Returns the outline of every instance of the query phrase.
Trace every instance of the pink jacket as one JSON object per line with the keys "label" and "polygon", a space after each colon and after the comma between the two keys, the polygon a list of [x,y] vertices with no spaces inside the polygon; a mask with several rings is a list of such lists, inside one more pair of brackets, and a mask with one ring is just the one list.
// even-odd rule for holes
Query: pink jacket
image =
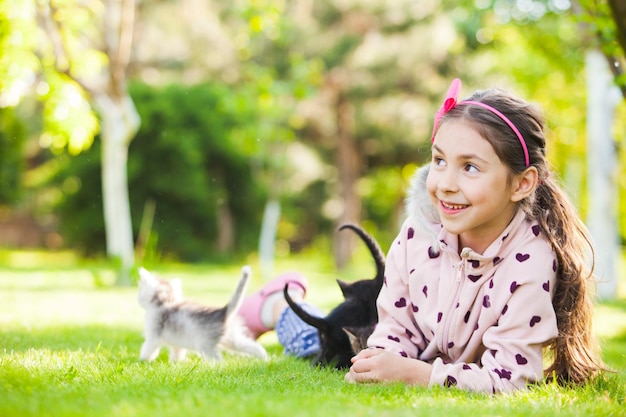
{"label": "pink jacket", "polygon": [[511,223],[482,255],[468,248],[458,249],[458,236],[448,233],[438,224],[429,224],[438,233],[441,249],[437,254],[422,222],[410,215],[390,248],[386,262],[385,281],[378,298],[379,323],[368,341],[368,346],[382,348],[407,357],[419,359],[434,365],[429,385],[456,386],[463,389],[496,393],[520,388],[543,378],[542,347],[557,336],[557,323],[552,301],[556,278],[556,260],[550,245],[536,223],[530,222],[522,211],[518,211]]}

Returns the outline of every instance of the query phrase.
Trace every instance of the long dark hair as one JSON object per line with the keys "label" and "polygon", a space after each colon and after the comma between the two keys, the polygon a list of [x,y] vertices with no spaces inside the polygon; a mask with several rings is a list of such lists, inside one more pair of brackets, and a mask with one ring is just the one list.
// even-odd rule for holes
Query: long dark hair
{"label": "long dark hair", "polygon": [[[468,100],[485,103],[503,113],[517,128],[525,140],[529,155],[530,165],[537,169],[539,182],[534,192],[528,197],[520,202],[520,206],[529,218],[538,222],[556,255],[558,264],[556,285],[553,304],[557,319],[558,335],[547,347],[553,363],[544,371],[549,380],[555,379],[561,383],[583,383],[606,368],[600,356],[598,344],[592,332],[593,301],[595,296],[594,250],[590,234],[575,208],[550,170],[546,155],[545,122],[543,114],[537,106],[516,97],[501,89],[490,89],[475,92]],[[453,118],[461,118],[468,123],[491,144],[501,161],[509,167],[512,175],[520,174],[527,169],[522,146],[519,139],[508,125],[496,114],[480,106],[460,103],[446,114],[441,122]]]}

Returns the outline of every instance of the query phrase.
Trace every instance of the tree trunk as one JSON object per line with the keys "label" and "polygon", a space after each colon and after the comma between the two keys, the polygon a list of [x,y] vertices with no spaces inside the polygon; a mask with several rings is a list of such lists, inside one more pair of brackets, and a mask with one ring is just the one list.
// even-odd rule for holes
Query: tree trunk
{"label": "tree trunk", "polygon": [[276,239],[276,234],[281,213],[281,208],[278,199],[274,197],[270,197],[266,204],[263,216],[259,241],[259,256],[262,279],[269,279],[274,273],[274,258]]}
{"label": "tree trunk", "polygon": [[[622,49],[626,54],[626,3],[622,0],[608,0],[608,3],[613,15],[617,30],[616,38]],[[623,94],[625,89],[622,89]]]}
{"label": "tree trunk", "polygon": [[618,198],[616,149],[611,133],[614,122],[615,107],[621,99],[621,94],[612,81],[612,77],[602,53],[596,50],[590,50],[586,56],[587,90],[587,159],[589,207],[587,223],[595,243],[596,253],[596,272],[600,280],[598,287],[598,295],[600,299],[615,299],[617,291],[619,249],[619,230],[617,210]]}
{"label": "tree trunk", "polygon": [[[343,210],[338,220],[338,225],[348,222],[359,223],[361,216],[361,202],[357,192],[357,183],[360,172],[360,154],[356,143],[354,121],[354,107],[345,96],[339,93],[337,97],[336,109],[337,115],[337,137],[338,143],[336,153],[336,163],[339,174],[339,191],[343,205]],[[335,258],[336,266],[340,269],[346,265],[354,251],[355,241],[353,234],[335,233]]]}
{"label": "tree trunk", "polygon": [[102,197],[104,208],[104,214],[107,256],[119,262],[119,268],[117,280],[117,285],[130,285],[130,272],[134,264],[134,249],[127,176],[127,164],[129,144],[139,128],[140,119],[130,95],[125,95],[118,101],[105,94],[99,94],[94,97],[95,104],[100,113],[101,123],[102,155]]}
{"label": "tree trunk", "polygon": [[226,254],[233,251],[235,246],[235,225],[232,212],[228,203],[227,196],[223,200],[218,203],[217,212],[217,227],[218,231],[217,242],[217,251],[221,254]]}

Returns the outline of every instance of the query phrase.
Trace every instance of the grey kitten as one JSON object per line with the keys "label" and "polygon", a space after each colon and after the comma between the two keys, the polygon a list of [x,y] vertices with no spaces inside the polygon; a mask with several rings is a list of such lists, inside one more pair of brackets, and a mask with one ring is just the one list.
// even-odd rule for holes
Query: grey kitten
{"label": "grey kitten", "polygon": [[267,353],[261,345],[251,338],[241,318],[236,314],[241,305],[251,274],[250,268],[246,265],[242,270],[242,276],[230,301],[226,306],[219,308],[205,306],[191,300],[183,298],[180,280],[160,280],[143,268],[140,268],[140,276],[138,302],[146,310],[145,325],[145,340],[141,348],[140,359],[150,361],[156,359],[162,346],[166,345],[170,347],[170,362],[184,360],[188,349],[194,351],[206,359],[222,360],[220,347],[239,353],[267,359]]}
{"label": "grey kitten", "polygon": [[358,327],[344,327],[343,330],[348,337],[352,350],[356,354],[360,352],[360,351],[368,348],[367,341],[370,335],[372,334],[376,324],[366,326]]}

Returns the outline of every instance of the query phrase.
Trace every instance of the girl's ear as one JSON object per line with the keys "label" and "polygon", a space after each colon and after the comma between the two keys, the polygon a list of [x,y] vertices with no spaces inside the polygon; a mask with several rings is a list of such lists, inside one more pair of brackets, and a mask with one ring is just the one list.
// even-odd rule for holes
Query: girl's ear
{"label": "girl's ear", "polygon": [[515,176],[513,181],[512,188],[511,201],[516,203],[522,200],[527,197],[534,192],[538,182],[538,172],[535,167],[531,166],[521,173]]}

